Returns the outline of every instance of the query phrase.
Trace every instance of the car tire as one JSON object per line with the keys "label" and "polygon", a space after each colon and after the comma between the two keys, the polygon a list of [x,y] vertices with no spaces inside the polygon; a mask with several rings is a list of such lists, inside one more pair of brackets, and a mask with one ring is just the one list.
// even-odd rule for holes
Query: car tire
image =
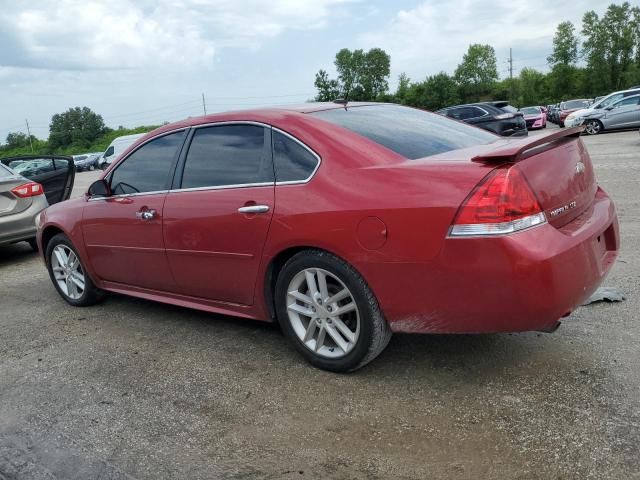
{"label": "car tire", "polygon": [[564,122],[560,121],[558,124],[559,127],[561,128],[565,128],[565,126]]}
{"label": "car tire", "polygon": [[584,132],[588,135],[596,135],[602,131],[603,127],[602,123],[598,120],[593,119],[586,122],[585,123],[585,128]]}
{"label": "car tire", "polygon": [[104,299],[105,293],[96,287],[88,275],[84,266],[75,248],[67,236],[63,234],[56,234],[47,245],[45,259],[48,271],[55,288],[64,300],[71,305],[81,307],[94,305]]}
{"label": "car tire", "polygon": [[[284,265],[277,278],[275,292],[275,303],[278,320],[284,332],[301,355],[310,363],[319,368],[335,372],[349,372],[359,369],[377,357],[387,345],[391,337],[391,330],[373,293],[361,275],[345,261],[327,252],[318,250],[305,250],[295,255]],[[314,286],[309,286],[311,277]]]}

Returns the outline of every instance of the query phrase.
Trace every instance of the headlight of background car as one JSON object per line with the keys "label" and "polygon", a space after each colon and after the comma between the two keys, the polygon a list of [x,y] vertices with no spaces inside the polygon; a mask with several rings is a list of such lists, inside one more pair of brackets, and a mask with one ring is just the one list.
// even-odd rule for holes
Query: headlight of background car
{"label": "headlight of background car", "polygon": [[575,116],[574,114],[569,114],[566,119],[567,121],[572,120],[576,117]]}

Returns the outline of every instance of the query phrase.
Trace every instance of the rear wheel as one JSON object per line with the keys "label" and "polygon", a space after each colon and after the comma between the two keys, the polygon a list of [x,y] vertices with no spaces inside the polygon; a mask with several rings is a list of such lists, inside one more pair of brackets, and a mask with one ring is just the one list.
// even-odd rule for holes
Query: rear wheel
{"label": "rear wheel", "polygon": [[49,242],[46,249],[46,262],[50,277],[56,289],[66,302],[74,306],[89,306],[99,302],[104,297],[104,292],[97,288],[88,276],[77,252],[68,237],[63,234],[56,234]]}
{"label": "rear wheel", "polygon": [[593,120],[588,120],[585,124],[585,132],[589,135],[595,135],[601,132],[603,128],[603,127],[600,121],[595,119]]}
{"label": "rear wheel", "polygon": [[314,250],[308,250],[295,255],[284,266],[278,277],[276,285],[276,307],[279,321],[284,331],[299,352],[314,366],[336,372],[353,371],[367,364],[381,353],[390,340],[391,331],[380,309],[375,297],[362,277],[346,262],[326,252]]}

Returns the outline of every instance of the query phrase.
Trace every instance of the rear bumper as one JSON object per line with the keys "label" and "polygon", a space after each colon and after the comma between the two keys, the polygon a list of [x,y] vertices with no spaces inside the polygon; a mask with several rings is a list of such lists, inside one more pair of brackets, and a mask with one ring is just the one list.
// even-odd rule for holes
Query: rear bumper
{"label": "rear bumper", "polygon": [[552,330],[559,320],[577,307],[597,289],[615,261],[619,248],[618,222],[613,203],[604,191],[599,190],[592,206],[578,218],[559,229],[547,224],[514,234],[497,238],[446,238],[441,254],[430,263],[374,264],[363,265],[364,272],[378,298],[393,331],[424,333],[478,333]]}
{"label": "rear bumper", "polygon": [[44,195],[33,197],[32,204],[25,210],[17,214],[0,217],[0,244],[8,244],[30,239],[36,236],[36,230],[35,218],[40,212],[48,206],[48,204]]}

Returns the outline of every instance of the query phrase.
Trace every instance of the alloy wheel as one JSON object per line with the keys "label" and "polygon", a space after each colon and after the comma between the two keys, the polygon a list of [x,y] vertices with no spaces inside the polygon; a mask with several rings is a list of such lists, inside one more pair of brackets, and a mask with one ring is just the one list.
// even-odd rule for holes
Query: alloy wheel
{"label": "alloy wheel", "polygon": [[84,273],[77,254],[66,245],[60,244],[53,249],[51,256],[51,266],[55,280],[61,291],[69,298],[75,300],[79,299],[84,293],[86,282]]}
{"label": "alloy wheel", "polygon": [[343,357],[349,353],[355,346],[360,333],[360,314],[353,295],[343,282],[335,275],[323,269],[317,268],[307,268],[294,276],[287,289],[287,312],[289,321],[295,333],[301,342],[311,351],[320,356],[333,359]]}
{"label": "alloy wheel", "polygon": [[590,135],[594,135],[599,133],[601,128],[599,122],[597,121],[590,121],[586,123],[585,128],[586,133]]}

